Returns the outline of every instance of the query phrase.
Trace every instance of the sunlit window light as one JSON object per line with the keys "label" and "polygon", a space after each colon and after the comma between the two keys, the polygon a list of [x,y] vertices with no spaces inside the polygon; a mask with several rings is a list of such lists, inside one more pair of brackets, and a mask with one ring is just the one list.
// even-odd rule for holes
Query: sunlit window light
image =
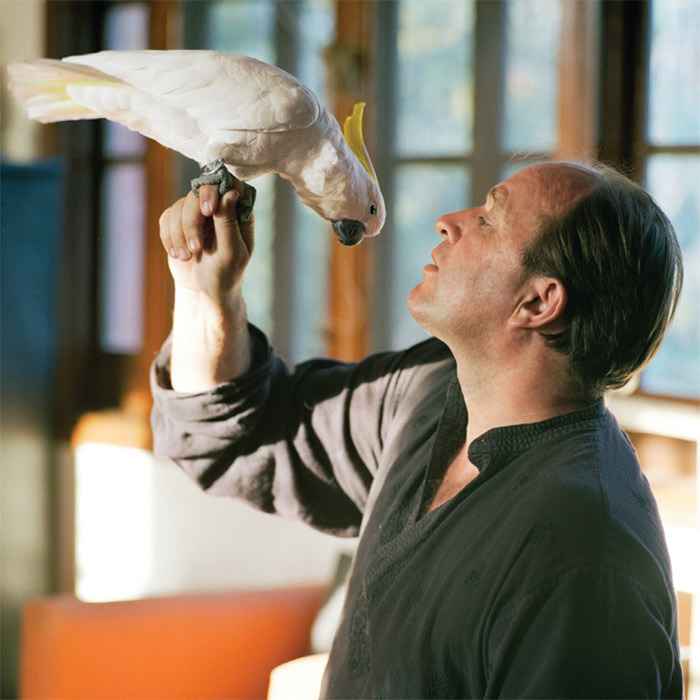
{"label": "sunlit window light", "polygon": [[152,455],[144,450],[93,443],[81,443],[76,450],[76,596],[85,601],[92,602],[138,598],[144,595],[152,575],[151,568],[153,560],[151,526]]}

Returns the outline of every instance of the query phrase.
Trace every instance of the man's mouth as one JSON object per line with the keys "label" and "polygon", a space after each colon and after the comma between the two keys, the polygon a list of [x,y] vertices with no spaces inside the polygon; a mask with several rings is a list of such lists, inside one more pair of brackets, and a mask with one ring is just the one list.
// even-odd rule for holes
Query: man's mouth
{"label": "man's mouth", "polygon": [[423,269],[424,273],[435,272],[439,271],[438,265],[436,264],[434,256],[431,253],[431,260],[433,261],[431,265],[430,263],[426,265],[425,265]]}

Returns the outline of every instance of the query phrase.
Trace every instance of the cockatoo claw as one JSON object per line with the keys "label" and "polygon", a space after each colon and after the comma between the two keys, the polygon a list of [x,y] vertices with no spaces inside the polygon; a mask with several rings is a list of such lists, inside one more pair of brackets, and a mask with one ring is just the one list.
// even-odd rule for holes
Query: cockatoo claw
{"label": "cockatoo claw", "polygon": [[[212,185],[217,184],[220,198],[233,187],[233,177],[227,169],[223,160],[216,160],[204,166],[201,176],[191,180],[191,188],[194,194],[198,196],[198,189],[203,185]],[[254,204],[256,197],[256,189],[245,182],[242,182],[244,191],[237,204],[237,217],[239,221],[244,222],[248,221],[251,217]]]}
{"label": "cockatoo claw", "polygon": [[202,175],[191,180],[191,188],[195,195],[198,196],[198,190],[200,186],[218,184],[219,196],[222,196],[233,187],[233,178],[226,167],[223,160],[217,160],[205,165],[202,170]]}
{"label": "cockatoo claw", "polygon": [[237,218],[239,222],[246,222],[251,218],[257,193],[255,188],[244,181],[242,181],[244,191],[237,203]]}

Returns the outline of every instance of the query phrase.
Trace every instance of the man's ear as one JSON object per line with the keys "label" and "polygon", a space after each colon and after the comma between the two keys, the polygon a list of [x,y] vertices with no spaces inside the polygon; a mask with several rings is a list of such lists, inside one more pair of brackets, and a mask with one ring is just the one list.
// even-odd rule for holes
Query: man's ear
{"label": "man's ear", "polygon": [[509,320],[509,325],[516,328],[528,329],[540,331],[555,332],[563,328],[565,320],[565,311],[568,298],[565,288],[559,280],[549,277],[533,277],[523,287],[520,300]]}

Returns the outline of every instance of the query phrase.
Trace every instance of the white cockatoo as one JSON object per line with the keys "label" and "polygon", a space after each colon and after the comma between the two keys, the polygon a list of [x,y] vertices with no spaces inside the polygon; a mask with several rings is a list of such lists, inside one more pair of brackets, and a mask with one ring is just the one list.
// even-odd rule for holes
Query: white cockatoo
{"label": "white cockatoo", "polygon": [[197,161],[204,169],[204,176],[193,181],[193,187],[229,179],[228,170],[244,182],[272,171],[291,181],[303,202],[331,223],[340,242],[347,246],[379,233],[385,220],[384,201],[362,135],[363,103],[358,103],[346,121],[343,135],[337,122],[311,90],[282,69],[249,57],[205,50],[185,51],[106,51],[56,60],[35,58],[9,64],[10,88],[26,108],[30,117],[42,122],[103,118],[113,120]]}

